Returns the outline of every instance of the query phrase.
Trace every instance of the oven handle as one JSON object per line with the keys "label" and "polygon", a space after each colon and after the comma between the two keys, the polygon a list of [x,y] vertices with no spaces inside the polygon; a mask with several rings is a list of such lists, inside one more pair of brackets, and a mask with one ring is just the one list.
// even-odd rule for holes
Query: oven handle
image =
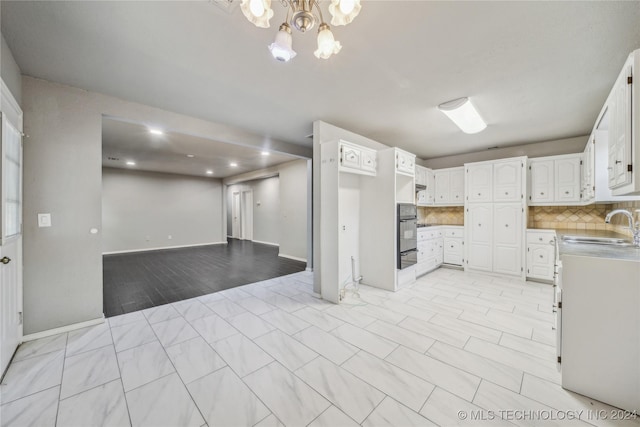
{"label": "oven handle", "polygon": [[401,256],[406,255],[412,252],[418,252],[417,248],[413,249],[411,249],[401,252],[400,253]]}
{"label": "oven handle", "polygon": [[411,218],[409,219],[399,219],[400,224],[401,223],[405,223],[408,222],[415,221],[418,219],[416,218]]}

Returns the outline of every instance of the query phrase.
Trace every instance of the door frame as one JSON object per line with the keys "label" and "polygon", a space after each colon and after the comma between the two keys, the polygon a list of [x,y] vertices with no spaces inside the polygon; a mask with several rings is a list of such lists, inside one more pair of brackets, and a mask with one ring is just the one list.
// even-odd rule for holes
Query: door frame
{"label": "door frame", "polygon": [[240,192],[240,209],[241,213],[240,222],[240,239],[253,241],[253,192],[251,188],[248,189],[242,189]]}
{"label": "door frame", "polygon": [[[23,112],[4,81],[0,77],[0,110],[2,113],[2,121],[6,121],[19,132],[21,136],[20,179],[20,192],[19,233],[5,240],[4,231],[4,223],[0,224],[0,254],[4,253],[3,248],[8,244],[15,244],[16,258],[12,260],[16,269],[16,299],[15,306],[17,310],[17,337],[16,348],[12,350],[14,352],[23,339],[23,322],[22,318],[23,310],[23,248],[22,244],[23,222],[22,214],[23,210],[22,206],[23,202],[23,150],[22,146],[23,126]],[[11,358],[7,362],[7,366],[0,366],[0,379],[4,374],[10,364]],[[1,191],[0,196],[4,197],[4,191]],[[0,203],[4,205],[4,201],[0,198]],[[0,131],[4,131],[0,123]],[[4,213],[4,206],[2,206],[3,215]],[[3,157],[5,153],[0,153]],[[1,342],[0,345],[6,345]]]}
{"label": "door frame", "polygon": [[242,218],[241,217],[242,213],[241,202],[241,191],[232,191],[231,210],[231,237],[237,239],[241,239],[242,232],[241,229],[242,228],[241,223]]}

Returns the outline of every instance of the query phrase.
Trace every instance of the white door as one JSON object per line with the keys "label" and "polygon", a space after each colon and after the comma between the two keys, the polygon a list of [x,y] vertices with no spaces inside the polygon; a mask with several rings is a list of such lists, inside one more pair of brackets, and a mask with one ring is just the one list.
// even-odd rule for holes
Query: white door
{"label": "white door", "polygon": [[581,160],[581,156],[576,156],[574,157],[565,158],[555,160],[555,172],[554,176],[555,184],[555,202],[580,202],[581,174],[580,164]]}
{"label": "white door", "polygon": [[22,233],[22,145],[21,130],[8,120],[6,113],[2,113],[1,175],[2,213],[0,252],[0,375],[4,373],[22,337]]}
{"label": "white door", "polygon": [[460,169],[451,170],[449,182],[450,182],[450,195],[449,199],[451,203],[464,204],[464,189],[465,185],[464,174],[464,168],[458,168]]}
{"label": "white door", "polygon": [[449,171],[434,171],[435,191],[435,204],[444,204],[449,203]]}
{"label": "white door", "polygon": [[465,231],[466,267],[476,270],[492,272],[492,244],[493,208],[492,204],[471,204],[466,208],[465,223]]}
{"label": "white door", "polygon": [[480,164],[478,165],[470,165],[466,167],[467,174],[466,185],[466,197],[469,202],[489,202],[493,200],[492,196],[493,178],[493,164]]}
{"label": "white door", "polygon": [[241,205],[241,239],[246,240],[253,240],[253,211],[252,190],[242,190]]}
{"label": "white door", "polygon": [[530,170],[530,174],[531,190],[530,199],[532,203],[549,203],[554,201],[554,160],[547,160],[545,161],[531,161],[529,166]]}
{"label": "white door", "polygon": [[495,163],[493,167],[493,200],[496,202],[502,202],[519,201],[523,198],[522,183],[522,171],[524,166],[521,160],[505,162]]}
{"label": "white door", "polygon": [[241,228],[241,197],[240,192],[234,192],[232,196],[232,237],[238,239],[242,238],[241,233],[242,233]]}
{"label": "white door", "polygon": [[523,252],[523,230],[522,226],[524,213],[521,204],[517,203],[503,203],[494,205],[493,258],[493,271],[497,273],[516,275],[521,275],[523,268],[522,264]]}

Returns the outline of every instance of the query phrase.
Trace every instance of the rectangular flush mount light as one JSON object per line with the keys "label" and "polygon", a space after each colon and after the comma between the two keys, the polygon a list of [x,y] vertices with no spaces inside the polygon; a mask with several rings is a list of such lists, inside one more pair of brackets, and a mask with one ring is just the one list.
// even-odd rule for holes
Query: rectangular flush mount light
{"label": "rectangular flush mount light", "polygon": [[438,105],[438,109],[446,115],[464,132],[468,134],[474,134],[480,132],[486,128],[487,126],[471,102],[468,97],[461,98]]}

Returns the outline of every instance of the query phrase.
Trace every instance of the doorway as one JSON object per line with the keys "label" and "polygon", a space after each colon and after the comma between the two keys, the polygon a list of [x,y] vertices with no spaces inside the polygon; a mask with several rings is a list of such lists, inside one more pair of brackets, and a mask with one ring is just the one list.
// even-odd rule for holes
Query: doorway
{"label": "doorway", "polygon": [[232,210],[231,214],[232,226],[232,230],[231,237],[240,240],[253,240],[253,191],[245,189],[240,191],[234,191],[232,194]]}

